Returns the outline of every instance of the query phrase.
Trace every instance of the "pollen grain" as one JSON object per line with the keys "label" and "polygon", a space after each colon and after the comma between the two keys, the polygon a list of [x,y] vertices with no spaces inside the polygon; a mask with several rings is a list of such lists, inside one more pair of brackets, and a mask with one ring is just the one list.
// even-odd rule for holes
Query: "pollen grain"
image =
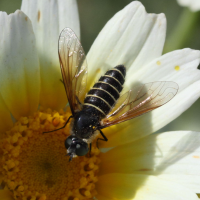
{"label": "pollen grain", "polygon": [[178,65],[173,68],[177,71],[181,70],[180,69],[180,65],[179,67]]}
{"label": "pollen grain", "polygon": [[157,65],[161,65],[161,62],[159,61],[156,62]]}

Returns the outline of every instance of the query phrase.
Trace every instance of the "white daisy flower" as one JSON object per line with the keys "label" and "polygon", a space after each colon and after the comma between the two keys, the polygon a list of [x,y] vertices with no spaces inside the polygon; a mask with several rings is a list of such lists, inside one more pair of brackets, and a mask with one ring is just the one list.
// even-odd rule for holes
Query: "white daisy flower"
{"label": "white daisy flower", "polygon": [[[124,90],[138,84],[156,81],[175,81],[179,86],[179,91],[175,98],[165,105],[150,113],[126,122],[105,129],[104,133],[108,139],[108,142],[101,143],[101,147],[115,147],[105,153],[100,152],[94,140],[90,155],[74,158],[69,164],[64,145],[64,141],[69,134],[69,124],[63,129],[54,132],[43,134],[44,131],[53,130],[63,126],[67,119],[71,114],[69,106],[64,113],[63,108],[67,102],[65,91],[62,83],[57,51],[58,36],[63,27],[70,27],[79,37],[79,24],[76,0],[43,0],[23,0],[21,10],[9,15],[0,12],[0,95],[0,102],[1,170],[2,191],[0,189],[0,199],[72,200],[91,199],[96,198],[100,200],[113,199],[128,199],[197,200],[198,198],[195,193],[200,193],[199,167],[200,163],[200,133],[188,131],[152,134],[180,115],[200,97],[200,73],[197,67],[200,61],[200,51],[189,49],[177,50],[162,56],[162,51],[165,39],[166,27],[166,19],[164,14],[147,14],[144,7],[140,2],[134,1],[121,10],[107,23],[94,42],[87,56],[88,64],[88,88],[107,70],[117,65],[122,64],[126,65],[127,73]],[[15,118],[16,122],[14,125],[11,115]]]}

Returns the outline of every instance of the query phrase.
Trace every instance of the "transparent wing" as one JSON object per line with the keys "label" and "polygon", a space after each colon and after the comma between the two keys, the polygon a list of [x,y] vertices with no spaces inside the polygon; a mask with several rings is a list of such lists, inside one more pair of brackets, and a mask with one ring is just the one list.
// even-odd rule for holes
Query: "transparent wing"
{"label": "transparent wing", "polygon": [[153,110],[163,105],[169,101],[175,96],[178,91],[178,86],[176,83],[172,82],[167,82],[161,81],[163,82],[154,82],[145,84],[134,88],[123,95],[121,96],[112,110],[101,122],[101,126],[100,127],[101,129],[109,126],[123,122],[141,115]]}
{"label": "transparent wing", "polygon": [[60,35],[58,45],[58,51],[60,63],[61,70],[63,81],[68,99],[72,113],[74,116],[74,112],[81,109],[81,103],[83,103],[84,99],[85,92],[87,80],[87,66],[85,54],[82,46],[79,40],[74,32],[69,28],[64,28],[66,29],[63,29]]}

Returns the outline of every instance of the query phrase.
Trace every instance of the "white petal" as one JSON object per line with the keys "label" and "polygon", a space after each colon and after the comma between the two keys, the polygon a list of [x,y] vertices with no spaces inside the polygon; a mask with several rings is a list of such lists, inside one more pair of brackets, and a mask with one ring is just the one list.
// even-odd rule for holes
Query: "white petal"
{"label": "white petal", "polygon": [[27,16],[21,11],[16,11],[14,14],[8,15],[8,17],[6,13],[0,13],[0,25],[1,29],[0,34],[0,47],[1,45],[0,54],[0,91],[3,99],[6,105],[15,118],[19,118],[21,116],[27,116],[31,114],[37,110],[39,102],[40,84],[40,80],[39,61],[36,49],[35,43],[35,39],[31,23]]}
{"label": "white petal", "polygon": [[168,180],[174,183],[178,183],[190,189],[196,193],[200,193],[200,132],[184,131],[175,131],[173,132],[169,132],[158,134],[153,134],[140,140],[136,141],[132,143],[117,147],[106,153],[102,156],[101,160],[102,162],[101,173],[125,173],[132,174],[130,173],[154,175],[166,180]]}
{"label": "white petal", "polygon": [[153,176],[138,175],[130,174],[119,174],[111,173],[113,174],[108,174],[99,177],[99,181],[97,183],[97,190],[100,195],[107,197],[111,199],[142,200],[146,199],[151,200],[198,200],[197,195],[188,189],[176,183],[171,182],[163,180]]}
{"label": "white petal", "polygon": [[[104,130],[104,134],[108,136],[108,142],[103,142],[101,143],[103,147],[117,146],[118,145],[128,143],[132,141],[136,140],[152,133],[158,130],[163,127],[167,124],[172,121],[176,118],[186,110],[199,98],[200,94],[200,81],[197,81],[183,90],[175,96],[176,97],[166,104],[152,112],[146,114],[131,120],[112,127]],[[106,134],[107,129],[110,134],[108,135]]]}
{"label": "white petal", "polygon": [[165,38],[166,24],[166,20],[164,14],[147,14],[143,5],[139,1],[134,1],[127,6],[122,10],[115,15],[105,26],[98,36],[91,48],[89,52],[87,57],[88,61],[89,73],[89,84],[95,80],[93,80],[97,73],[101,71],[101,74],[105,73],[106,70],[120,64],[124,64],[127,69],[131,66],[133,70],[137,70],[139,65],[141,67],[157,57],[161,55],[164,43]]}
{"label": "white petal", "polygon": [[124,87],[132,87],[137,83],[145,83],[157,81],[173,81],[179,84],[179,91],[180,91],[184,88],[185,88],[192,83],[200,79],[200,70],[196,69],[199,64],[200,60],[200,51],[187,48],[188,49],[177,50],[166,54],[162,56],[157,58],[142,68],[141,69],[139,65],[139,70],[135,72],[131,67],[127,74],[125,85],[127,85]]}
{"label": "white petal", "polygon": [[198,0],[177,0],[180,5],[182,6],[186,6],[191,9],[191,10],[195,12],[196,11],[200,10],[200,1]]}
{"label": "white petal", "polygon": [[31,1],[27,0],[23,0],[21,8],[29,17],[31,19],[36,37],[36,42],[39,53],[40,62],[41,68],[41,95],[40,104],[45,107],[50,107],[56,109],[63,107],[67,103],[64,87],[60,80],[61,78],[58,55],[58,38],[61,31],[63,29],[66,27],[71,27],[78,36],[80,35],[78,11],[77,4],[75,0],[37,0]]}
{"label": "white petal", "polygon": [[194,83],[186,88],[176,95],[177,96],[168,103],[162,107],[154,111],[153,110],[152,116],[153,132],[154,132],[158,130],[175,119],[179,116],[186,110],[199,98],[200,94],[200,81],[198,81]]}

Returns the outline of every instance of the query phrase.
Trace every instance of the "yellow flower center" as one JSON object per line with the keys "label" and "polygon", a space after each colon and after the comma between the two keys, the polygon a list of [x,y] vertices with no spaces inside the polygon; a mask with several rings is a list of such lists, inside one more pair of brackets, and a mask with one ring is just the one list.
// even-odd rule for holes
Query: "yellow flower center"
{"label": "yellow flower center", "polygon": [[97,182],[98,166],[100,162],[98,156],[100,152],[95,143],[93,144],[91,152],[84,156],[73,158],[71,162],[69,162],[69,156],[66,156],[66,150],[64,144],[65,139],[69,136],[69,124],[64,128],[54,132],[44,133],[43,132],[57,129],[63,126],[70,115],[69,108],[67,112],[62,111],[58,112],[52,112],[50,109],[45,112],[41,110],[28,118],[24,117],[17,121],[12,129],[7,132],[7,137],[3,142],[2,146],[3,150],[2,166],[3,166],[2,172],[4,177],[4,181],[12,192],[15,199],[38,200],[72,200],[91,199],[96,195],[95,184]]}

